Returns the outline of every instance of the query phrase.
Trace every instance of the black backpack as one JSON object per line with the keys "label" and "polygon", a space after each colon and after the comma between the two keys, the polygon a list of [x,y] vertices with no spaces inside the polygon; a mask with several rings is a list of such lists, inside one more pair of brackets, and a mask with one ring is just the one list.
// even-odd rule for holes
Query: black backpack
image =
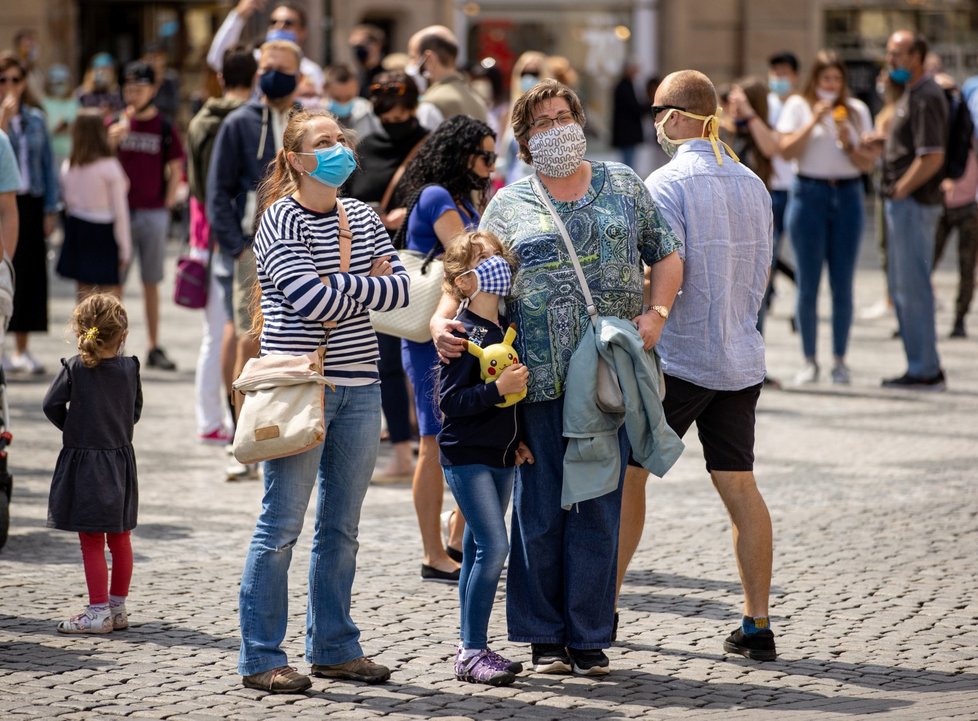
{"label": "black backpack", "polygon": [[964,175],[969,153],[971,151],[975,128],[974,122],[968,107],[959,93],[949,90],[945,90],[949,108],[948,119],[949,126],[947,143],[945,153],[944,177],[951,179],[958,179]]}

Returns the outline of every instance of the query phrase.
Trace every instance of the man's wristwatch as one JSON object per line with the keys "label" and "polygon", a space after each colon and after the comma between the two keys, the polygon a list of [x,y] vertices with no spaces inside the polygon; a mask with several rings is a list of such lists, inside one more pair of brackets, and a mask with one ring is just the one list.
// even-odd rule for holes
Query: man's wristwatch
{"label": "man's wristwatch", "polygon": [[656,313],[664,319],[668,319],[670,310],[664,306],[660,305],[651,305],[648,311],[652,311]]}

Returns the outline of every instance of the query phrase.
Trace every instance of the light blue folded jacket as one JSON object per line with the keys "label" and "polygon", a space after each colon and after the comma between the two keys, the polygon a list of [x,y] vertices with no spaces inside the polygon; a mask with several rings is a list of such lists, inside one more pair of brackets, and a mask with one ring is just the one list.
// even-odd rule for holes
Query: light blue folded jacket
{"label": "light blue folded jacket", "polygon": [[[617,433],[624,423],[634,459],[650,472],[661,477],[671,468],[683,451],[685,445],[666,422],[660,396],[659,359],[655,351],[644,351],[642,338],[631,321],[599,315],[594,326],[589,322],[569,363],[565,386],[563,413],[563,434],[568,440],[563,463],[562,509],[568,510],[575,504],[613,492],[618,487],[621,465]],[[597,406],[597,366],[599,356],[604,358],[616,372],[624,401],[625,413],[606,413]]]}

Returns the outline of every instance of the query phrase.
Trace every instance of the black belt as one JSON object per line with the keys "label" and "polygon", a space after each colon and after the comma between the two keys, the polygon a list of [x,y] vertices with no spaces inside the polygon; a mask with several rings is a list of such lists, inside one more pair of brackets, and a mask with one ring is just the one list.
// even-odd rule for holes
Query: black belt
{"label": "black belt", "polygon": [[802,180],[827,184],[831,187],[841,186],[847,184],[861,181],[861,175],[853,178],[815,178],[807,176],[799,175],[797,177]]}

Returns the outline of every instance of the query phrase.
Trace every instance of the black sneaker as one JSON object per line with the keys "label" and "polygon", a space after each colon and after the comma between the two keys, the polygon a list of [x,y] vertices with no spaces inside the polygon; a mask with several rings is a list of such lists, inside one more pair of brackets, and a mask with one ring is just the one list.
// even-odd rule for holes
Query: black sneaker
{"label": "black sneaker", "polygon": [[939,371],[936,375],[926,378],[912,375],[907,373],[900,377],[882,380],[882,387],[887,388],[938,392],[946,389],[945,377],[943,371]]}
{"label": "black sneaker", "polygon": [[152,368],[170,371],[176,370],[176,364],[168,358],[162,348],[157,347],[149,351],[147,358],[147,365]]}
{"label": "black sneaker", "polygon": [[586,675],[591,676],[608,674],[610,669],[608,656],[600,649],[595,649],[583,650],[568,648],[567,650],[573,665],[573,672],[578,675]]}
{"label": "black sneaker", "polygon": [[565,647],[559,644],[532,644],[532,664],[534,672],[551,674],[562,673],[570,673],[572,669],[570,658]]}
{"label": "black sneaker", "polygon": [[963,317],[955,320],[952,330],[949,335],[950,338],[966,338],[967,336],[966,330]]}
{"label": "black sneaker", "polygon": [[753,634],[748,635],[743,632],[742,627],[738,627],[735,631],[728,636],[723,645],[724,652],[739,654],[749,659],[759,661],[771,661],[776,660],[777,656],[773,631],[768,629],[759,631]]}

